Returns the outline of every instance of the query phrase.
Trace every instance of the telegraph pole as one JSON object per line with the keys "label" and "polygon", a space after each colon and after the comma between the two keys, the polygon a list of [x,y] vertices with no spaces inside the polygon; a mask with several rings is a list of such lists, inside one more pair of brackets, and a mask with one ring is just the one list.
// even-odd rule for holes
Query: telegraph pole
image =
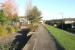
{"label": "telegraph pole", "polygon": [[32,0],[26,0],[26,19],[28,22],[29,24],[28,18],[27,20],[27,15],[29,15],[29,12],[32,8]]}
{"label": "telegraph pole", "polygon": [[60,14],[62,18],[62,31],[63,29],[63,22],[64,18],[63,17],[63,13],[61,12]]}
{"label": "telegraph pole", "polygon": [[29,12],[32,8],[32,0],[26,0],[26,14],[27,16]]}

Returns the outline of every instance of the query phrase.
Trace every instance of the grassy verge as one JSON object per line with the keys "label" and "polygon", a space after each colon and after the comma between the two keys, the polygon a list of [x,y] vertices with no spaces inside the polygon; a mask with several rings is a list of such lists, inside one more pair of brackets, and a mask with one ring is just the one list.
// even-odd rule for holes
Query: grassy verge
{"label": "grassy verge", "polygon": [[75,50],[75,36],[70,35],[70,33],[56,28],[52,26],[47,26],[48,31],[52,32],[51,33],[56,39],[59,43],[60,45],[61,43],[61,47],[62,45],[65,49],[66,50]]}

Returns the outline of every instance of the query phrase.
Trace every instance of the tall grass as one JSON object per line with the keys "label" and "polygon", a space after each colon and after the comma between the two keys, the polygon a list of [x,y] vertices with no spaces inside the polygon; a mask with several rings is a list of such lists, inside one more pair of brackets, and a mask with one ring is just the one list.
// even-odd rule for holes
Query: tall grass
{"label": "tall grass", "polygon": [[10,43],[5,43],[7,44],[0,44],[0,50],[9,50],[9,49],[11,45]]}
{"label": "tall grass", "polygon": [[4,26],[0,26],[0,36],[5,36],[8,32]]}
{"label": "tall grass", "polygon": [[17,28],[16,28],[12,26],[7,26],[3,25],[3,27],[1,24],[0,29],[0,36],[5,36],[9,34],[14,33],[17,31]]}

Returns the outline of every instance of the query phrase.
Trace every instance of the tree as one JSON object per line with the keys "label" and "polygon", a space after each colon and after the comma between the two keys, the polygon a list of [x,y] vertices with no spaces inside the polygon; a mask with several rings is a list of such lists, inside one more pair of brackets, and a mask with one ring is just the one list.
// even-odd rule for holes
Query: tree
{"label": "tree", "polygon": [[3,10],[0,10],[0,24],[4,24],[7,23],[7,19],[4,14]]}
{"label": "tree", "polygon": [[39,22],[41,18],[41,13],[38,9],[37,7],[33,7],[30,11],[29,9],[29,12],[27,16],[27,18],[31,23],[35,22]]}
{"label": "tree", "polygon": [[38,9],[37,7],[33,7],[32,9],[28,11],[27,18],[30,23],[30,27],[32,31],[35,31],[37,28],[41,19],[41,13]]}
{"label": "tree", "polygon": [[14,1],[15,0],[6,0],[4,3],[4,9],[3,9],[6,16],[11,20],[16,17],[13,15],[16,14],[17,14],[17,10],[16,5]]}
{"label": "tree", "polygon": [[[6,0],[3,5],[4,5],[3,8],[4,6],[3,10],[5,15],[8,19],[9,20],[11,25],[14,25],[12,24],[16,23],[18,17],[17,12],[17,7],[14,0]],[[15,20],[15,21],[14,22],[14,20]]]}

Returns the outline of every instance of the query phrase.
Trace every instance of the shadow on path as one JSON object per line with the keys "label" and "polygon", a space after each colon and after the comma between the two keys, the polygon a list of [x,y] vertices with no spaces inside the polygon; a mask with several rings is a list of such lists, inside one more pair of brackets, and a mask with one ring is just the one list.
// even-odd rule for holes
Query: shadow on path
{"label": "shadow on path", "polygon": [[30,38],[31,36],[32,35],[28,36],[26,35],[28,34],[30,30],[28,29],[23,29],[16,34],[18,34],[13,41],[9,50],[22,50],[22,49]]}

